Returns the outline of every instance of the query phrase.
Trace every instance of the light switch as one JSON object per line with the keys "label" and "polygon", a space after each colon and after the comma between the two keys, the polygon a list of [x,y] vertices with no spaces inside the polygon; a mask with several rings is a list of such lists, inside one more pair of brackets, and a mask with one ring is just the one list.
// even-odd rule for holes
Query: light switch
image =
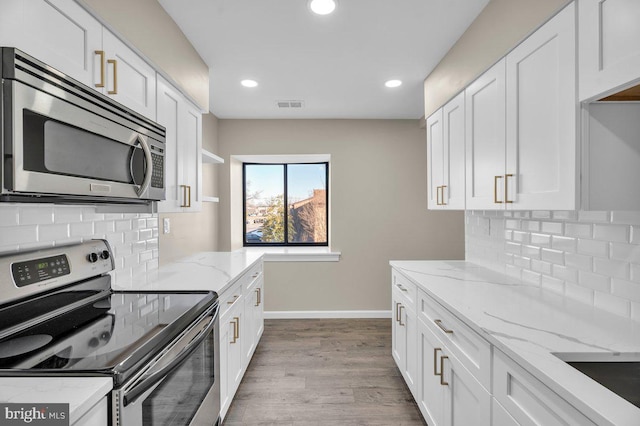
{"label": "light switch", "polygon": [[165,234],[169,234],[170,232],[170,218],[164,218],[163,221],[163,233]]}

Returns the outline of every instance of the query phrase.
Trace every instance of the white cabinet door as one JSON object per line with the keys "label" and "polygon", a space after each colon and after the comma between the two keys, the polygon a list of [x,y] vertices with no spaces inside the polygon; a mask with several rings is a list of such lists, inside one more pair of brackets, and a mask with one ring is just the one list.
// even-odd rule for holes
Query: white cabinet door
{"label": "white cabinet door", "polygon": [[102,25],[92,16],[73,0],[11,0],[3,2],[0,22],[0,45],[15,46],[50,66],[93,88],[94,65],[95,51],[102,49]]}
{"label": "white cabinet door", "polygon": [[640,2],[636,0],[579,0],[579,71],[580,75],[579,84],[579,97],[581,101],[601,98],[640,81],[640,31]]}
{"label": "white cabinet door", "polygon": [[451,426],[489,425],[491,420],[491,395],[457,359],[454,355],[444,353],[441,357],[443,368],[442,372],[443,376],[443,381],[448,384],[446,386],[444,406],[444,424]]}
{"label": "white cabinet door", "polygon": [[505,136],[505,60],[502,59],[465,89],[466,175],[466,208],[471,210],[478,209],[502,209],[504,204]]}
{"label": "white cabinet door", "polygon": [[405,368],[403,372],[407,385],[411,391],[415,398],[416,397],[418,361],[417,358],[417,316],[414,310],[406,306],[401,309],[401,316],[404,315],[403,323],[405,330]]}
{"label": "white cabinet door", "polygon": [[[107,29],[103,29],[103,49],[105,53],[105,74],[104,89],[106,93],[117,101],[153,120],[156,118],[156,73],[154,69],[131,49]],[[94,81],[101,81],[99,69]]]}
{"label": "white cabinet door", "polygon": [[165,182],[166,188],[166,199],[158,204],[159,212],[193,212],[201,210],[202,196],[202,159],[201,155],[202,133],[202,116],[198,109],[188,102],[170,83],[158,75],[157,84],[157,121],[166,128]]}
{"label": "white cabinet door", "polygon": [[182,178],[183,204],[191,212],[201,210],[202,198],[202,158],[201,154],[202,144],[202,115],[198,108],[185,100],[185,108],[181,115],[182,130],[179,134],[178,147],[182,159],[178,164],[179,169],[178,173]]}
{"label": "white cabinet door", "polygon": [[443,186],[441,190],[441,196],[442,208],[450,210],[463,210],[465,206],[465,98],[464,93],[461,93],[443,107],[443,127],[444,157]]}
{"label": "white cabinet door", "polygon": [[402,300],[394,289],[392,292],[392,308],[393,312],[392,333],[392,355],[400,371],[404,374],[406,366],[406,328],[404,325],[403,317],[401,312],[402,304]]}
{"label": "white cabinet door", "polygon": [[576,173],[577,125],[575,11],[573,2],[514,49],[506,58],[506,142],[506,173],[501,182],[506,190],[503,200],[507,209],[574,210],[576,206],[577,182]]}
{"label": "white cabinet door", "polygon": [[244,314],[243,321],[244,327],[243,331],[242,346],[243,368],[246,369],[253,355],[257,343],[254,330],[255,322],[254,318],[255,314],[254,306],[255,302],[253,288],[247,292],[244,297]]}
{"label": "white cabinet door", "polygon": [[492,417],[491,426],[521,426],[506,410],[495,398],[491,398],[492,408]]}
{"label": "white cabinet door", "polygon": [[243,356],[242,345],[244,320],[243,315],[244,307],[241,299],[237,302],[220,320],[220,360],[221,378],[220,382],[221,390],[221,416],[223,419],[227,412],[237,389],[241,381],[244,372],[243,365]]}
{"label": "white cabinet door", "polygon": [[418,361],[417,400],[419,408],[428,425],[433,426],[442,426],[444,421],[443,417],[444,399],[445,386],[441,384],[440,376],[441,376],[439,361],[439,356],[442,354],[443,346],[436,336],[420,319],[418,322]]}
{"label": "white cabinet door", "polygon": [[220,395],[221,417],[223,420],[230,405],[232,396],[230,391],[228,366],[230,357],[230,351],[229,349],[233,340],[233,324],[229,323],[228,318],[224,317],[224,323],[221,317],[219,328],[220,326],[220,343],[220,373],[219,377],[220,385]]}
{"label": "white cabinet door", "polygon": [[427,119],[426,124],[427,134],[428,194],[428,209],[442,209],[442,204],[441,194],[444,178],[444,171],[445,151],[443,135],[442,118],[442,109],[439,109]]}
{"label": "white cabinet door", "polygon": [[259,342],[264,330],[264,277],[263,275],[258,278],[258,282],[253,292],[250,296],[255,298],[253,318],[254,325],[253,326],[254,338],[257,346],[258,342]]}

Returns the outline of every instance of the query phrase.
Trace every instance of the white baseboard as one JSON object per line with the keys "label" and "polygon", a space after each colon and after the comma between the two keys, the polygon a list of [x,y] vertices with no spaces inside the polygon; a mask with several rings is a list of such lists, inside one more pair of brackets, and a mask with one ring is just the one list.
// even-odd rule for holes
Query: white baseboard
{"label": "white baseboard", "polygon": [[264,311],[264,319],[297,319],[346,318],[391,318],[391,311],[383,310],[379,311],[367,310],[355,310],[351,311]]}

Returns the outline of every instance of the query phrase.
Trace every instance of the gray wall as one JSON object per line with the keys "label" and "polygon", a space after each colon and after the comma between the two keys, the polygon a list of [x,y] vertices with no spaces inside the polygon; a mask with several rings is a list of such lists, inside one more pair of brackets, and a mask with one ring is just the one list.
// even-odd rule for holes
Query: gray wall
{"label": "gray wall", "polygon": [[390,310],[390,270],[388,262],[393,259],[461,259],[464,255],[464,226],[462,212],[431,212],[426,209],[426,152],[425,131],[416,120],[221,120],[219,124],[219,153],[227,162],[220,168],[220,250],[239,248],[231,242],[241,238],[241,212],[231,212],[229,159],[231,155],[300,154],[331,154],[330,211],[330,238],[332,249],[342,252],[342,260],[330,263],[302,262],[266,263],[265,309],[269,311]]}

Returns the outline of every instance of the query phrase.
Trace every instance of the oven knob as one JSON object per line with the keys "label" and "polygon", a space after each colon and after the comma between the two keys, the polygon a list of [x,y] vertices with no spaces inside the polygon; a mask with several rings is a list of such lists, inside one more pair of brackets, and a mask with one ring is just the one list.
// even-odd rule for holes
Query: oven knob
{"label": "oven knob", "polygon": [[88,346],[93,348],[97,347],[100,343],[98,339],[94,337],[90,339],[88,343]]}
{"label": "oven knob", "polygon": [[98,258],[98,254],[96,253],[91,253],[87,255],[87,259],[90,263],[94,263],[97,262]]}
{"label": "oven knob", "polygon": [[106,260],[110,258],[110,252],[107,250],[103,250],[100,255],[100,258],[104,260]]}

